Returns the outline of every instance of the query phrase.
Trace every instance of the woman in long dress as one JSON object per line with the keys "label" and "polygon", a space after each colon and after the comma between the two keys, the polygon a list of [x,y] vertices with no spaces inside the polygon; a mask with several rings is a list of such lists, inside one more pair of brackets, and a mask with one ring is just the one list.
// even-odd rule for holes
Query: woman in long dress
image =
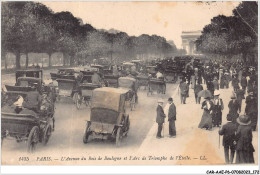
{"label": "woman in long dress", "polygon": [[213,129],[212,128],[212,117],[211,113],[213,108],[213,104],[211,100],[210,102],[210,97],[206,97],[204,102],[202,103],[202,107],[200,107],[204,110],[203,113],[201,120],[198,127],[202,129],[205,128],[209,130]]}
{"label": "woman in long dress", "polygon": [[253,146],[252,143],[253,136],[252,133],[252,129],[250,125],[251,123],[250,118],[246,115],[242,115],[237,118],[237,121],[239,124],[236,135],[237,144],[236,145],[236,163],[243,163],[241,164],[248,163],[254,163],[254,159],[253,152],[255,151]]}

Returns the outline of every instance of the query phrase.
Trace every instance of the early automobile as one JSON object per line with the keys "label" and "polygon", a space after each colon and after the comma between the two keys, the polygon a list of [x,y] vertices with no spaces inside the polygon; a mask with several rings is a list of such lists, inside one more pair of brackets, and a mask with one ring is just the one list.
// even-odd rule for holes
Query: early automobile
{"label": "early automobile", "polygon": [[50,138],[51,134],[54,129],[54,108],[52,103],[48,103],[50,104],[48,109],[40,107],[36,110],[38,112],[30,112],[33,111],[23,107],[17,109],[14,104],[15,101],[20,98],[27,99],[27,95],[32,92],[9,91],[4,95],[7,97],[6,102],[2,107],[1,116],[1,135],[2,145],[4,139],[7,138],[16,140],[18,142],[26,141],[27,145],[27,152],[34,152],[35,149],[38,142],[40,142],[46,145]]}
{"label": "early automobile", "polygon": [[74,69],[70,68],[60,68],[57,73],[50,73],[52,81],[53,80],[55,80],[59,78],[62,79],[75,79],[75,75],[74,75],[76,71]]}
{"label": "early automobile", "polygon": [[124,89],[128,91],[126,101],[129,101],[130,103],[130,107],[132,111],[134,109],[137,102],[138,102],[138,98],[137,94],[138,86],[136,80],[136,79],[129,77],[120,77],[118,80],[118,88]]}
{"label": "early automobile", "polygon": [[38,78],[42,80],[43,78],[43,74],[42,69],[28,69],[26,70],[17,70],[15,74],[16,78],[16,82],[17,81],[19,77],[29,77]]}
{"label": "early automobile", "polygon": [[149,81],[148,86],[148,90],[147,95],[148,97],[150,93],[152,95],[154,91],[157,91],[158,94],[165,94],[166,90],[166,83],[164,79],[151,78]]}
{"label": "early automobile", "polygon": [[93,100],[91,108],[90,120],[86,122],[86,127],[84,132],[83,141],[85,143],[89,142],[89,137],[107,139],[116,139],[116,145],[119,146],[121,141],[123,137],[127,135],[130,125],[129,115],[125,111],[125,107],[126,95],[129,91],[125,89],[121,89],[106,87],[102,88],[98,88],[93,91]]}

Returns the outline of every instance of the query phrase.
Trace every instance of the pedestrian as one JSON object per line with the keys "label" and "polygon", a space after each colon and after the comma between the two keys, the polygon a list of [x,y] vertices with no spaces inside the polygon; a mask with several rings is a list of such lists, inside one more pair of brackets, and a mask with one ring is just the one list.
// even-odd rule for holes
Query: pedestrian
{"label": "pedestrian", "polygon": [[230,115],[232,119],[233,122],[236,123],[236,119],[238,118],[239,114],[238,115],[239,105],[236,99],[235,94],[232,94],[231,97],[231,99],[228,105],[229,109],[229,111],[228,115]]}
{"label": "pedestrian", "polygon": [[186,104],[186,99],[188,91],[188,87],[189,88],[187,83],[186,82],[184,77],[180,83],[179,88],[180,94],[179,92],[181,99],[181,104]]}
{"label": "pedestrian", "polygon": [[244,95],[244,91],[242,89],[241,90],[239,86],[237,90],[235,93],[236,93],[236,97],[239,107],[239,113],[241,113],[241,110],[242,100],[245,99]]}
{"label": "pedestrian", "polygon": [[171,137],[175,138],[176,136],[176,127],[175,123],[176,119],[176,107],[174,103],[173,104],[173,99],[171,98],[168,99],[169,107],[168,113],[169,129],[169,133],[170,137]]}
{"label": "pedestrian", "polygon": [[258,118],[258,104],[257,97],[256,93],[250,92],[248,96],[246,98],[246,104],[245,111],[246,115],[248,115],[251,121],[251,126],[253,131],[256,131],[256,129]]}
{"label": "pedestrian", "polygon": [[[228,115],[227,118],[227,123],[221,127],[221,129],[219,131],[219,135],[223,135],[223,141],[222,143],[224,148],[225,162],[228,164],[232,164],[233,162],[234,157],[235,153],[235,147],[236,149],[235,142],[235,136],[237,128],[236,124],[232,122],[232,119],[230,115]],[[230,155],[229,153],[230,151]]]}
{"label": "pedestrian", "polygon": [[201,97],[198,97],[198,93],[202,90],[203,90],[203,86],[201,85],[199,81],[198,81],[195,86],[194,88],[194,92],[196,104],[200,104]]}
{"label": "pedestrian", "polygon": [[234,78],[232,80],[232,85],[234,89],[234,92],[236,92],[239,86],[239,81],[237,77],[238,76],[234,76]]}
{"label": "pedestrian", "polygon": [[200,122],[198,127],[202,129],[204,128],[208,130],[211,130],[212,128],[212,114],[211,116],[213,105],[212,101],[210,101],[210,97],[206,97],[204,98],[205,100],[202,104],[201,110],[202,108],[203,110],[203,114]]}
{"label": "pedestrian", "polygon": [[217,77],[215,77],[213,81],[214,89],[215,90],[219,90],[219,83]]}
{"label": "pedestrian", "polygon": [[212,81],[213,80],[209,80],[207,84],[207,90],[209,90],[210,91],[212,96],[214,95],[214,85]]}
{"label": "pedestrian", "polygon": [[162,105],[163,107],[163,100],[161,99],[158,100],[158,105],[156,110],[157,112],[156,122],[158,123],[158,129],[156,138],[160,139],[161,138],[162,138],[161,132],[162,132],[163,125],[165,120],[165,116],[166,118]]}
{"label": "pedestrian", "polygon": [[213,127],[215,126],[219,127],[222,123],[222,112],[224,108],[223,100],[219,97],[220,95],[220,91],[218,90],[216,90],[214,95],[213,102],[212,117],[213,123]]}
{"label": "pedestrian", "polygon": [[252,130],[250,124],[251,123],[250,118],[246,115],[242,115],[237,118],[237,122],[239,125],[236,134],[236,143],[237,141],[236,148],[236,162],[237,164],[254,163],[254,159],[253,152],[255,151],[253,146],[252,143],[253,136],[252,134]]}
{"label": "pedestrian", "polygon": [[247,82],[246,76],[242,76],[241,81],[241,85],[244,92],[245,93],[246,92]]}

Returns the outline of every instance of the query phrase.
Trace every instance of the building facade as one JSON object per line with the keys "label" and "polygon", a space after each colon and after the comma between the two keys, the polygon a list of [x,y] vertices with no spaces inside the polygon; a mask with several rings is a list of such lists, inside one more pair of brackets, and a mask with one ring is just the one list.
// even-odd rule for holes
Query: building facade
{"label": "building facade", "polygon": [[182,38],[182,46],[185,51],[186,49],[186,51],[188,55],[192,55],[196,54],[196,46],[195,42],[199,37],[201,35],[201,31],[183,31],[181,36]]}

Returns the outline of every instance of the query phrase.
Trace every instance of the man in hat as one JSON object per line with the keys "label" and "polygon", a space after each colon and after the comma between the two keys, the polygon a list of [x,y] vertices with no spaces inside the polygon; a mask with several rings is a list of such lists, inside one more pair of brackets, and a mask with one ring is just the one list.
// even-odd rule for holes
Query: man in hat
{"label": "man in hat", "polygon": [[241,88],[240,90],[240,87],[238,87],[236,93],[235,91],[236,95],[236,98],[238,102],[239,108],[239,114],[241,111],[242,100],[246,98],[244,96],[244,92]]}
{"label": "man in hat", "polygon": [[246,76],[242,76],[241,81],[241,85],[244,92],[245,93],[246,92],[247,82]]}
{"label": "man in hat", "polygon": [[238,115],[239,105],[236,99],[235,94],[232,94],[231,99],[228,105],[229,109],[229,111],[228,116],[229,114],[232,118],[232,120],[235,124],[236,122],[237,117],[238,119],[239,113]]}
{"label": "man in hat", "polygon": [[242,115],[237,118],[237,122],[239,125],[236,134],[236,162],[237,164],[254,163],[254,159],[253,152],[255,151],[253,146],[252,143],[253,138],[252,131],[250,124],[251,124],[250,118],[246,115]]}
{"label": "man in hat", "polygon": [[217,77],[215,77],[213,81],[214,89],[215,90],[219,90],[219,85]]}
{"label": "man in hat", "polygon": [[203,90],[203,86],[201,85],[199,81],[198,81],[195,86],[194,88],[194,92],[196,104],[200,104],[201,97],[198,97],[198,93],[202,90]]}
{"label": "man in hat", "polygon": [[220,96],[220,92],[221,91],[217,90],[213,93],[215,93],[214,95],[213,104],[213,108],[212,112],[213,110],[212,117],[213,127],[215,126],[219,127],[222,123],[222,112],[224,108],[223,100],[218,96]]}
{"label": "man in hat", "polygon": [[251,121],[251,126],[253,131],[257,130],[256,129],[257,122],[258,118],[258,104],[257,97],[256,93],[250,92],[248,96],[247,95],[246,99],[245,103],[246,101],[245,113],[247,114]]}
{"label": "man in hat", "polygon": [[181,103],[182,104],[186,104],[186,99],[189,87],[187,83],[186,82],[185,78],[184,77],[180,83],[178,92],[179,91],[180,91]]}
{"label": "man in hat", "polygon": [[160,139],[161,138],[162,138],[161,132],[162,132],[163,125],[165,118],[166,117],[162,106],[163,106],[163,100],[161,99],[158,100],[158,105],[156,110],[157,112],[156,122],[158,123],[158,130],[156,138]]}
{"label": "man in hat", "polygon": [[[235,135],[237,127],[235,123],[231,121],[233,120],[232,119],[230,115],[227,116],[227,120],[228,122],[224,125],[223,125],[219,131],[219,135],[223,135],[223,141],[222,143],[224,148],[225,162],[228,164],[232,164],[233,162],[235,151]],[[230,150],[230,154],[229,156],[229,152]]]}
{"label": "man in hat", "polygon": [[175,124],[176,118],[176,107],[174,103],[173,104],[173,99],[171,98],[168,99],[169,107],[168,113],[169,129],[169,133],[170,137],[176,137],[176,128]]}
{"label": "man in hat", "polygon": [[237,77],[238,76],[234,76],[232,80],[232,85],[234,89],[234,92],[236,92],[239,86],[239,81]]}

